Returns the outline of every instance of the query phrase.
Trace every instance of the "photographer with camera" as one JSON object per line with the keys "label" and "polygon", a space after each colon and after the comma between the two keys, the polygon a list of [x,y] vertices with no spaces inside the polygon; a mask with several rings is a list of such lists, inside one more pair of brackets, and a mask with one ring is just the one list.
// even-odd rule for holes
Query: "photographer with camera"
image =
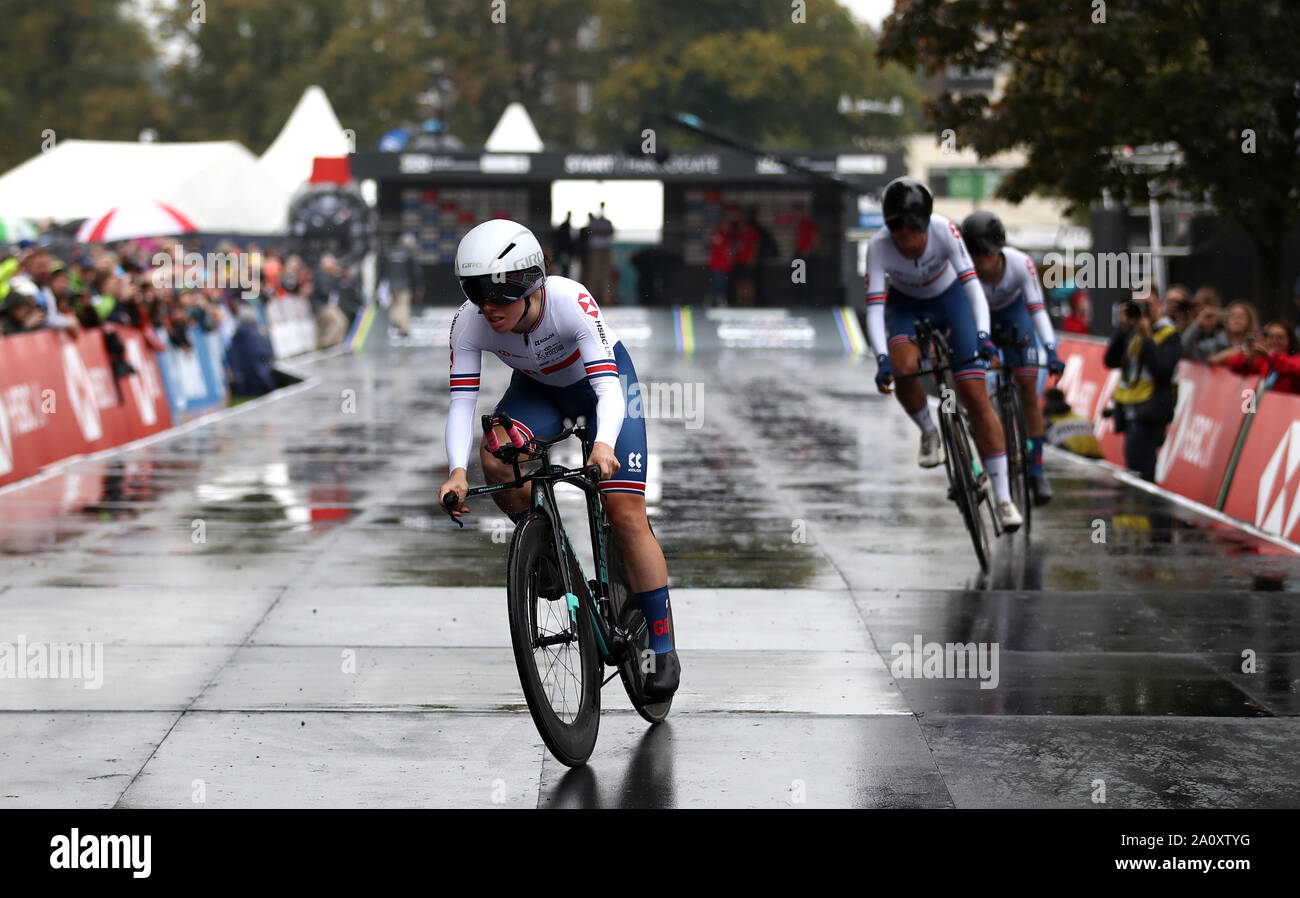
{"label": "photographer with camera", "polygon": [[1104,358],[1106,367],[1120,370],[1120,378],[1113,395],[1113,406],[1104,413],[1114,417],[1116,431],[1124,435],[1125,463],[1129,470],[1149,481],[1154,481],[1157,451],[1164,441],[1168,425],[1173,419],[1176,401],[1174,375],[1182,353],[1182,343],[1177,328],[1171,320],[1163,315],[1158,297],[1149,291],[1125,302],[1119,318],[1119,328],[1110,338]]}

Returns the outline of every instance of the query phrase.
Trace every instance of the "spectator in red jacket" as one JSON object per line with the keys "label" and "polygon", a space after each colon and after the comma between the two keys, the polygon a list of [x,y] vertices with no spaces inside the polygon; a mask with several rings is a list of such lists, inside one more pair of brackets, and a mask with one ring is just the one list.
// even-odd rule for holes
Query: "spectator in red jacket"
{"label": "spectator in red jacket", "polygon": [[1225,364],[1235,373],[1266,377],[1264,388],[1286,393],[1300,393],[1300,356],[1295,333],[1282,321],[1272,321],[1265,325],[1261,335],[1248,335],[1240,350],[1228,358]]}
{"label": "spectator in red jacket", "polygon": [[1069,297],[1069,314],[1062,319],[1062,330],[1072,333],[1089,334],[1091,327],[1091,307],[1090,296],[1086,289],[1076,288]]}
{"label": "spectator in red jacket", "polygon": [[761,235],[755,210],[750,210],[745,219],[737,228],[733,250],[733,268],[732,272],[735,298],[738,306],[753,306],[755,302],[755,283]]}
{"label": "spectator in red jacket", "polygon": [[716,306],[725,306],[732,286],[731,275],[733,264],[733,247],[737,237],[737,228],[734,220],[725,220],[712,232],[708,265],[710,272],[710,292],[712,304]]}

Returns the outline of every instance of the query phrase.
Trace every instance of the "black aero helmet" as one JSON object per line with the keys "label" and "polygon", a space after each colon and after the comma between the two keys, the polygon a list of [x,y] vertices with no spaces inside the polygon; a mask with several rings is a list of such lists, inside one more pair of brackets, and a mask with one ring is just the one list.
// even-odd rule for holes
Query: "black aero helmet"
{"label": "black aero helmet", "polygon": [[902,227],[909,227],[918,230],[927,230],[933,209],[933,197],[928,187],[917,179],[905,176],[891,181],[885,188],[882,195],[882,213],[887,228],[892,231]]}
{"label": "black aero helmet", "polygon": [[995,214],[981,209],[967,216],[962,223],[960,231],[969,251],[973,255],[993,255],[999,252],[1006,243],[1006,232],[1003,224]]}

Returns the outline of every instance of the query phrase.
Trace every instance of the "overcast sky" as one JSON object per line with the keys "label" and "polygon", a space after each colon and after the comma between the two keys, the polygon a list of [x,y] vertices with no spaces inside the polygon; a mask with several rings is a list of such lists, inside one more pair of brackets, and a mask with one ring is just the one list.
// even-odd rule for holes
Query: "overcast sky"
{"label": "overcast sky", "polygon": [[841,4],[849,9],[857,18],[870,24],[878,30],[884,18],[893,8],[894,0],[838,0]]}

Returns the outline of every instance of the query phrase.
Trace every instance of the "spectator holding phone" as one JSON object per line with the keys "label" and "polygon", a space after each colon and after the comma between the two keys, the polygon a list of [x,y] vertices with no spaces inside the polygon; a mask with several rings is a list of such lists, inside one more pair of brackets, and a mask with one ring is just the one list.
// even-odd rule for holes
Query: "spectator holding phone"
{"label": "spectator holding phone", "polygon": [[1231,341],[1224,323],[1227,316],[1222,308],[1211,305],[1204,305],[1198,311],[1195,319],[1182,333],[1184,356],[1190,360],[1203,362],[1226,349],[1231,348]]}
{"label": "spectator holding phone", "polygon": [[1262,376],[1266,378],[1263,387],[1280,392],[1300,393],[1300,356],[1297,352],[1297,339],[1295,334],[1283,321],[1270,321],[1260,334],[1248,335],[1239,350],[1227,358],[1225,364],[1228,369],[1238,374]]}
{"label": "spectator holding phone", "polygon": [[1106,367],[1120,370],[1119,381],[1113,393],[1114,407],[1106,412],[1114,417],[1116,431],[1124,434],[1124,453],[1126,466],[1144,479],[1154,482],[1156,457],[1175,409],[1174,375],[1182,353],[1182,345],[1176,326],[1162,312],[1160,300],[1156,294],[1149,292],[1126,302],[1121,310],[1118,328],[1110,339],[1103,359]]}
{"label": "spectator holding phone", "polygon": [[1204,358],[1205,363],[1212,365],[1221,365],[1226,363],[1227,359],[1239,351],[1248,336],[1257,332],[1259,328],[1258,314],[1253,305],[1243,301],[1237,301],[1229,304],[1225,321],[1227,342],[1226,347]]}

